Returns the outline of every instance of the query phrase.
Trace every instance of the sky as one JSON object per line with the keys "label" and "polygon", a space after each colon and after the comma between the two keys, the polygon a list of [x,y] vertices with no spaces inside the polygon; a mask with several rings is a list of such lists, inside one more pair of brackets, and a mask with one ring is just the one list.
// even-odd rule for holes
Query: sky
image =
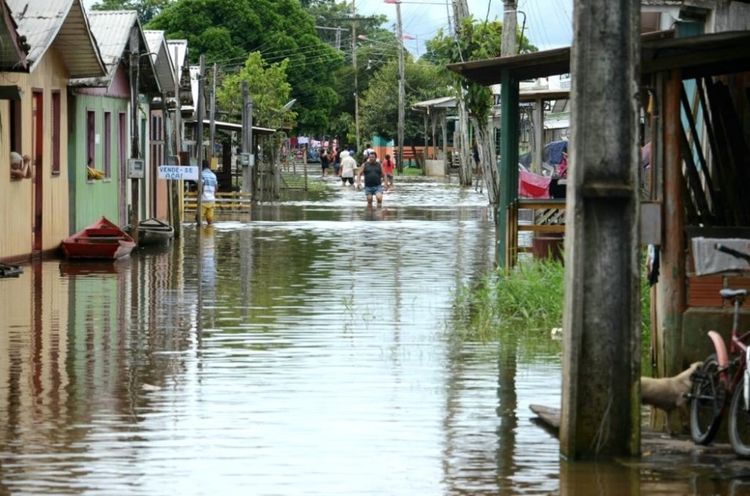
{"label": "sky", "polygon": [[[542,50],[572,45],[572,36],[573,0],[518,0],[518,24],[520,29],[526,16],[524,33],[531,43]],[[439,29],[443,28],[445,32],[449,32],[452,16],[452,8],[445,8],[453,3],[449,0],[402,0],[401,5],[403,34],[415,38],[405,40],[405,47],[416,56],[424,54],[424,42],[438,34]],[[387,4],[382,0],[355,0],[358,15],[387,15],[389,20],[387,27],[395,30],[396,18],[396,5]],[[468,0],[469,12],[477,19],[497,19],[502,21],[504,8],[502,0]],[[98,0],[83,0],[83,4],[88,10]]]}
{"label": "sky", "polygon": [[[572,26],[573,12],[573,0],[518,0],[518,25],[520,29],[526,16],[524,34],[532,44],[543,50],[571,45],[573,36]],[[446,4],[452,5],[451,0],[401,0],[402,32],[414,38],[405,40],[405,46],[414,54],[418,56],[424,53],[424,41],[434,37],[440,28],[449,33],[452,16],[452,7],[446,9]],[[469,12],[477,19],[503,20],[504,7],[502,0],[468,0]],[[389,17],[389,23],[387,27],[395,29],[396,19],[396,5],[387,4],[382,0],[355,0],[358,15],[375,15],[382,14]]]}

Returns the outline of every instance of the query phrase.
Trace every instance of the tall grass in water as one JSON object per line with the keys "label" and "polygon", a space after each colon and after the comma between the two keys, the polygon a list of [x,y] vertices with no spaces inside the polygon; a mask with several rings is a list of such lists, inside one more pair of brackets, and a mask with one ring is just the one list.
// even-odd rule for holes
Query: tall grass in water
{"label": "tall grass in water", "polygon": [[[547,340],[551,329],[562,326],[564,299],[564,268],[562,262],[555,260],[520,260],[517,266],[507,275],[500,269],[487,275],[475,284],[463,286],[458,292],[456,302],[456,316],[464,324],[455,328],[462,335],[454,337],[467,341],[499,341],[510,332],[517,333],[521,332],[538,334],[542,333]],[[645,357],[650,341],[650,292],[648,283],[644,275],[641,281],[641,327]]]}
{"label": "tall grass in water", "polygon": [[564,270],[561,262],[553,260],[522,260],[507,276],[502,269],[492,272],[473,285],[461,287],[457,296],[457,312],[465,323],[463,339],[471,341],[495,341],[507,332],[550,330],[554,327],[560,327],[562,321]]}

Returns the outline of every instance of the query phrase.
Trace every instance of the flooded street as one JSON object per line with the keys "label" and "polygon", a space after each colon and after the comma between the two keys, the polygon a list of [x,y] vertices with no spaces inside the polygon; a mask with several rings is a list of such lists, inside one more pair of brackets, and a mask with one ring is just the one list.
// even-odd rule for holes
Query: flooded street
{"label": "flooded street", "polygon": [[[501,344],[467,344],[452,338],[455,290],[490,269],[494,259],[494,232],[485,196],[437,180],[397,183],[397,192],[386,196],[383,209],[366,210],[363,192],[343,190],[329,177],[332,190],[301,200],[254,207],[252,214],[218,215],[216,226],[200,229],[186,223],[183,237],[167,248],[141,251],[112,265],[47,261],[25,268],[20,278],[1,280],[3,332],[0,336],[0,494],[213,495],[392,495],[653,494],[654,477],[613,464],[561,464],[557,439],[532,423],[528,404],[560,405],[560,343],[524,333]],[[659,494],[694,494],[694,481],[675,481],[659,486]]]}

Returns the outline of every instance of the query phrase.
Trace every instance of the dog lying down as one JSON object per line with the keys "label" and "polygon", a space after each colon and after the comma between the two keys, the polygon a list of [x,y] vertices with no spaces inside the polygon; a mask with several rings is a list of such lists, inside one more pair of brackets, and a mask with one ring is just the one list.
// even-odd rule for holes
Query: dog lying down
{"label": "dog lying down", "polygon": [[641,377],[641,400],[642,404],[650,405],[656,408],[663,410],[666,414],[667,431],[671,436],[670,414],[673,410],[678,409],[683,412],[687,412],[688,393],[690,393],[692,385],[691,375],[696,372],[703,362],[693,362],[688,369],[673,377],[663,378],[659,378]]}

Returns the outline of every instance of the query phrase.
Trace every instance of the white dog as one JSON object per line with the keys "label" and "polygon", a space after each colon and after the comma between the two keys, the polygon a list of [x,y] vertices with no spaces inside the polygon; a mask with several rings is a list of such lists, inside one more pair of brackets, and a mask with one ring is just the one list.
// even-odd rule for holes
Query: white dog
{"label": "white dog", "polygon": [[672,434],[670,422],[670,413],[677,408],[686,413],[686,407],[688,400],[688,393],[690,393],[692,386],[692,381],[691,377],[702,364],[704,362],[693,362],[688,369],[673,377],[663,378],[659,378],[641,377],[641,403],[658,408],[666,412],[666,419],[668,434]]}

